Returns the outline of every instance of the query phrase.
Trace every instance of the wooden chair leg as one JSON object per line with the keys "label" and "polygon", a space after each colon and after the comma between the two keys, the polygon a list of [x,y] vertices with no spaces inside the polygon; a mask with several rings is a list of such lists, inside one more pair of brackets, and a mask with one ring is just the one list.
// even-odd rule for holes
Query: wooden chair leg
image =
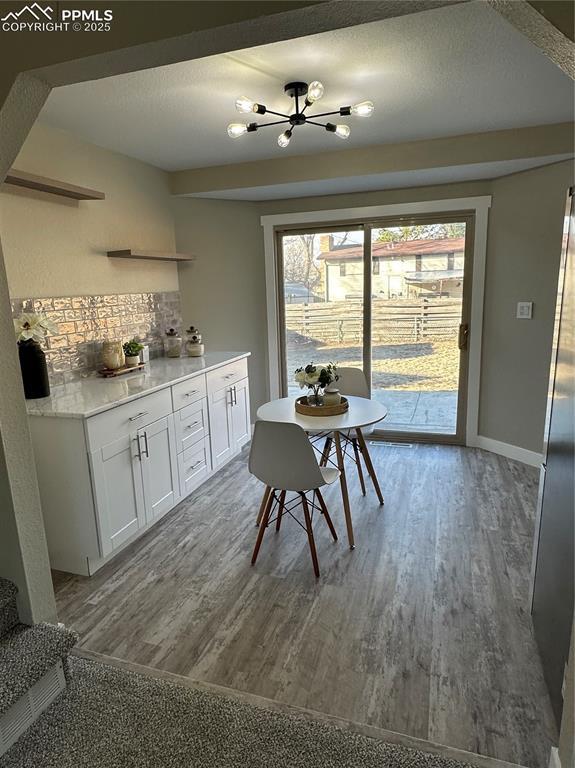
{"label": "wooden chair leg", "polygon": [[358,427],[356,430],[357,436],[363,457],[369,474],[371,478],[381,506],[384,505],[384,499],[379,484],[371,459],[364,437],[361,431]]}
{"label": "wooden chair leg", "polygon": [[362,468],[361,466],[360,455],[357,440],[356,438],[352,438],[352,442],[354,453],[362,494],[364,496],[366,495],[366,491]]}
{"label": "wooden chair leg", "polygon": [[355,549],[353,526],[347,484],[344,459],[341,445],[340,434],[336,430],[334,433],[334,440],[336,448],[337,461],[340,474],[340,484],[346,524],[349,546],[351,550]]}
{"label": "wooden chair leg", "polygon": [[334,527],[326,505],[322,495],[318,488],[315,492],[317,498],[323,514],[334,540],[337,541],[338,539],[336,531]]}
{"label": "wooden chair leg", "polygon": [[261,523],[267,503],[269,495],[272,489],[268,486],[266,486],[260,507],[257,518],[256,522],[256,526],[259,527]]}
{"label": "wooden chair leg", "polygon": [[270,487],[267,496],[266,505],[264,509],[255,546],[252,556],[251,564],[254,565],[256,561],[261,545],[264,533],[269,521],[269,519],[274,499],[273,491]]}
{"label": "wooden chair leg", "polygon": [[320,462],[320,466],[324,467],[327,465],[331,451],[332,444],[333,440],[329,435],[326,439]]}
{"label": "wooden chair leg", "polygon": [[285,490],[281,492],[279,501],[278,512],[276,522],[276,533],[280,530],[281,523],[285,502],[286,492]]}
{"label": "wooden chair leg", "polygon": [[301,493],[302,504],[303,508],[307,534],[315,576],[319,578],[320,574],[319,567],[313,534],[309,507],[305,493]]}

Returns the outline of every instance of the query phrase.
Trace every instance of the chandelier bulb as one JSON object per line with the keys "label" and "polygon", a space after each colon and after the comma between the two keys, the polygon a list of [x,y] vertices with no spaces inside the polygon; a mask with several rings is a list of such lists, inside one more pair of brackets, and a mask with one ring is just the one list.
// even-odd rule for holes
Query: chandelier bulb
{"label": "chandelier bulb", "polygon": [[341,124],[336,125],[334,133],[341,139],[347,139],[351,133],[349,126]]}
{"label": "chandelier bulb", "polygon": [[293,130],[289,129],[279,135],[278,140],[278,144],[281,148],[285,148],[289,145],[291,138]]}
{"label": "chandelier bulb", "polygon": [[228,135],[232,138],[238,138],[247,133],[249,127],[244,123],[230,123],[227,129]]}
{"label": "chandelier bulb", "polygon": [[361,117],[367,117],[371,116],[374,110],[374,106],[373,102],[369,101],[364,101],[351,106],[351,114]]}
{"label": "chandelier bulb", "polygon": [[322,83],[318,81],[314,81],[309,84],[306,98],[306,102],[310,104],[321,99],[324,94],[324,87]]}
{"label": "chandelier bulb", "polygon": [[257,105],[250,99],[244,96],[241,96],[235,101],[237,112],[248,114],[257,110],[254,109],[255,106],[257,109]]}

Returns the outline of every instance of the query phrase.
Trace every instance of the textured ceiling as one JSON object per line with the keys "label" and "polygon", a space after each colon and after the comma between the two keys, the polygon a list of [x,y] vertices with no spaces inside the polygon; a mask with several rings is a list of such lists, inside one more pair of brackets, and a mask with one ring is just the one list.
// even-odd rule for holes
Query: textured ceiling
{"label": "textured ceiling", "polygon": [[[297,155],[365,145],[423,139],[565,121],[573,118],[573,83],[536,48],[486,4],[479,2],[445,8],[130,74],[54,89],[43,110],[39,120],[69,131],[86,140],[169,170],[174,170],[265,159],[284,154]],[[297,130],[287,151],[277,147],[278,126],[233,140],[226,135],[227,123],[243,119],[234,109],[235,98],[243,94],[281,112],[288,111],[289,101],[282,92],[285,81],[321,79],[327,91],[316,111],[324,111],[369,98],[375,102],[376,112],[370,119],[346,118],[353,131],[346,143],[318,128],[305,126]]]}

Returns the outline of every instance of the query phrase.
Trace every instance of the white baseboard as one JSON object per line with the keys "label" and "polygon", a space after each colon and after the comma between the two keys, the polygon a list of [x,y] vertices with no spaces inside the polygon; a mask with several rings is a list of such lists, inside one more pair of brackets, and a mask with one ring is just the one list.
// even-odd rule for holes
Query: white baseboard
{"label": "white baseboard", "polygon": [[552,747],[551,750],[549,762],[549,768],[561,768],[561,762],[558,749],[557,747]]}
{"label": "white baseboard", "polygon": [[478,435],[473,441],[472,445],[498,454],[517,461],[536,467],[540,466],[542,459],[542,454],[486,437]]}

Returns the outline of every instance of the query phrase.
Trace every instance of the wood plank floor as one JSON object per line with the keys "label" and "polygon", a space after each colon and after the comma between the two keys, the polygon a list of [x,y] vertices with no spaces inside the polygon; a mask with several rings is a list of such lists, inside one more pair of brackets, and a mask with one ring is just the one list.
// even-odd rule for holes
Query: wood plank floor
{"label": "wood plank floor", "polygon": [[325,494],[340,540],[334,544],[321,517],[314,522],[322,578],[314,579],[305,533],[291,519],[286,519],[279,534],[267,530],[256,567],[249,566],[256,533],[254,522],[263,488],[247,471],[245,454],[226,467],[153,529],[90,579],[55,573],[55,583],[60,619],[81,633],[81,648],[424,739],[537,768],[545,768],[557,734],[530,625],[527,601],[537,477],[534,469],[479,450],[448,446],[418,445],[408,447],[377,445],[370,448],[387,504],[381,509],[371,488],[363,499],[352,467],[348,473],[357,549],[349,552],[338,487]]}

